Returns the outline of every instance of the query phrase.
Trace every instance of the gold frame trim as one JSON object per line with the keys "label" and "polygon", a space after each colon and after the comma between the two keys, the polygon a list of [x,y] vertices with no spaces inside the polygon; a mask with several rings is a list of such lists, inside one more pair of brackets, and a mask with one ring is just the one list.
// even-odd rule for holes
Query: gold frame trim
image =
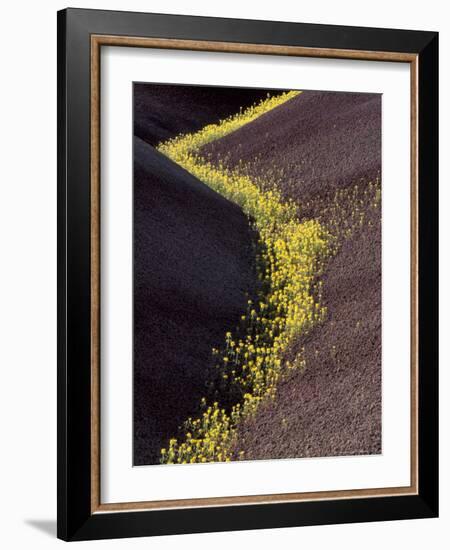
{"label": "gold frame trim", "polygon": [[[418,296],[418,69],[418,55],[405,53],[350,50],[205,41],[132,37],[108,35],[91,35],[91,64],[90,68],[91,82],[90,97],[91,113],[91,159],[90,163],[91,193],[91,387],[91,513],[98,513],[140,510],[156,510],[180,508],[191,508],[290,502],[413,495],[418,495]],[[401,62],[410,64],[411,84],[411,234],[411,458],[411,485],[406,487],[374,488],[350,490],[207,498],[138,502],[100,503],[100,396],[100,52],[101,46],[143,47],[182,50],[290,56]]]}

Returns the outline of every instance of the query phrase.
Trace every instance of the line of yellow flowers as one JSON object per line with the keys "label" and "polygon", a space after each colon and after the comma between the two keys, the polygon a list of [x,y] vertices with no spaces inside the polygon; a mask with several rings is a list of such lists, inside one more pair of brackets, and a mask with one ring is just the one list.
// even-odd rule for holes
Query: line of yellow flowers
{"label": "line of yellow flowers", "polygon": [[290,91],[276,96],[268,97],[257,104],[248,108],[244,111],[231,116],[223,120],[216,124],[210,124],[198,131],[192,134],[182,135],[174,138],[158,146],[158,150],[175,160],[172,156],[175,152],[176,157],[183,153],[198,151],[201,147],[225,136],[237,130],[243,126],[253,121],[264,114],[301,94],[301,91]]}
{"label": "line of yellow flowers", "polygon": [[178,137],[160,145],[159,150],[214,190],[240,206],[257,232],[259,241],[256,252],[257,271],[260,287],[255,304],[249,299],[247,309],[234,333],[227,332],[223,348],[212,350],[217,370],[216,383],[221,391],[236,396],[234,403],[227,407],[220,407],[218,399],[208,404],[206,398],[202,399],[200,415],[196,418],[190,418],[184,423],[182,440],[171,438],[168,448],[161,450],[161,463],[187,463],[221,461],[229,461],[233,456],[232,446],[239,422],[255,412],[263,399],[275,396],[276,385],[285,368],[294,368],[302,364],[301,360],[292,365],[282,359],[293,335],[303,333],[324,319],[326,311],[314,298],[312,291],[316,277],[320,274],[329,250],[331,236],[315,219],[299,223],[295,203],[283,201],[277,189],[264,191],[249,177],[225,168],[221,163],[215,166],[201,158],[196,152],[205,144],[220,138],[297,95],[300,92],[288,92],[265,100],[258,105],[217,124],[208,126],[196,133]]}

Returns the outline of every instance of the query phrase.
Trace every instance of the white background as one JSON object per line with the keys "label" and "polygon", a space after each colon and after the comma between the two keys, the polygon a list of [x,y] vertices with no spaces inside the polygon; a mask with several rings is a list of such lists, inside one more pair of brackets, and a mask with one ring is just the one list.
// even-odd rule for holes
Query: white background
{"label": "white background", "polygon": [[[0,319],[2,380],[0,386],[1,452],[0,457],[0,491],[1,545],[9,549],[24,548],[45,549],[64,544],[54,539],[56,506],[56,13],[65,3],[49,0],[43,4],[26,1],[2,9],[2,79],[0,108],[1,152],[0,248],[1,252]],[[175,549],[181,545],[187,549],[243,547],[272,548],[276,546],[314,548],[376,549],[401,545],[411,549],[446,548],[450,534],[450,487],[448,469],[450,458],[448,386],[450,381],[448,367],[450,357],[445,345],[450,327],[447,313],[450,306],[448,285],[443,284],[441,290],[441,465],[441,519],[433,520],[300,528],[265,531],[164,537],[151,540],[152,549]],[[375,3],[325,0],[301,4],[287,0],[248,2],[230,0],[226,2],[157,0],[151,2],[100,0],[96,2],[77,2],[78,7],[133,10],[203,15],[435,30],[441,31],[441,98],[450,97],[450,57],[449,22],[443,3],[437,0],[394,3],[390,0],[379,0]],[[449,217],[444,209],[450,202],[449,186],[441,184],[441,281],[450,279],[448,250]],[[441,101],[441,182],[449,182],[448,151],[450,147],[448,102]],[[84,548],[149,547],[149,539],[106,541],[82,544]]]}
{"label": "white background", "polygon": [[[114,47],[102,51],[101,101],[102,137],[102,214],[102,251],[101,376],[102,382],[101,409],[102,427],[101,501],[105,503],[194,498],[404,486],[410,485],[410,286],[404,282],[410,277],[410,87],[410,69],[407,64],[349,60],[334,60],[200,52],[175,51]],[[132,447],[132,112],[132,81],[150,81],[239,86],[261,86],[287,88],[382,93],[383,154],[382,159],[383,205],[382,220],[383,282],[382,286],[383,330],[383,391],[382,454],[375,456],[332,457],[315,459],[249,461],[219,464],[131,467]]]}

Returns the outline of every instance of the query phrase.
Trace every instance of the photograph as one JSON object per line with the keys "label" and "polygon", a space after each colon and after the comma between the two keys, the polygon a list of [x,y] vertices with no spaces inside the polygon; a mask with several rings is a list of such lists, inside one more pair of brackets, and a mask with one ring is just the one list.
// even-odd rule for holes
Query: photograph
{"label": "photograph", "polygon": [[438,516],[438,283],[438,32],[393,28],[366,19],[366,28],[353,24],[270,20],[191,15],[69,8],[58,11],[57,103],[58,259],[58,465],[57,536],[63,540],[90,540],[429,518]]}
{"label": "photograph", "polygon": [[3,4],[2,115],[2,271],[2,397],[1,509],[3,549],[51,550],[82,541],[82,550],[228,550],[253,549],[362,550],[446,548],[450,537],[450,439],[449,420],[450,348],[446,344],[450,327],[450,216],[446,211],[450,202],[450,124],[450,76],[450,32],[443,1],[412,6],[380,0],[370,9],[358,0],[312,2],[160,1],[80,0],[71,8],[60,0]]}
{"label": "photograph", "polygon": [[382,180],[382,94],[312,90],[270,89],[133,82],[133,466],[373,455],[382,454]]}

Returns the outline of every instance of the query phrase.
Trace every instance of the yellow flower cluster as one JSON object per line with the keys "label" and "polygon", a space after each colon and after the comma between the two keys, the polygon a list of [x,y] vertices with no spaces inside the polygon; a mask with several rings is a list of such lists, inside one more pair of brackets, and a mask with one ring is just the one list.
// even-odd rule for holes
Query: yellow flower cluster
{"label": "yellow flower cluster", "polygon": [[217,192],[240,206],[257,232],[259,241],[256,251],[257,272],[260,285],[257,301],[248,300],[246,311],[234,333],[227,332],[223,347],[212,351],[216,366],[218,390],[235,397],[234,404],[220,407],[218,400],[208,406],[206,399],[202,399],[202,411],[198,418],[188,419],[183,426],[184,440],[171,439],[167,449],[161,449],[161,463],[192,463],[230,460],[232,443],[238,423],[255,412],[263,399],[274,396],[277,383],[285,368],[302,366],[302,360],[296,360],[291,366],[282,359],[293,336],[303,333],[324,319],[326,311],[313,297],[314,281],[320,274],[329,251],[330,235],[316,220],[309,220],[299,224],[296,205],[291,201],[283,202],[277,189],[263,190],[249,177],[227,169],[222,165],[213,165],[198,156],[195,152],[208,141],[218,138],[244,124],[291,97],[295,92],[290,92],[276,98],[272,98],[249,111],[217,125],[210,125],[196,134],[179,137],[160,146],[159,150]]}
{"label": "yellow flower cluster", "polygon": [[174,138],[158,146],[160,151],[170,157],[172,153],[175,149],[186,152],[197,151],[203,146],[211,142],[221,138],[235,131],[276,107],[301,94],[301,91],[289,91],[273,97],[269,96],[258,104],[250,107],[243,112],[233,115],[217,124],[211,124],[206,126],[194,134],[182,135]]}

